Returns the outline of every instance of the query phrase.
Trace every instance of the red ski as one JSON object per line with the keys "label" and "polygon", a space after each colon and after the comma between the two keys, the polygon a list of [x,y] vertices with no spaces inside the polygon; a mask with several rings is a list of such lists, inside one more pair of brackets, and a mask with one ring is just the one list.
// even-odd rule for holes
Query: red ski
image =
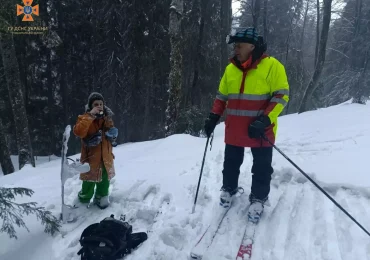
{"label": "red ski", "polygon": [[255,231],[257,224],[258,223],[255,223],[248,221],[247,226],[246,224],[244,235],[239,248],[237,255],[236,260],[247,260],[251,259],[252,253],[253,243]]}

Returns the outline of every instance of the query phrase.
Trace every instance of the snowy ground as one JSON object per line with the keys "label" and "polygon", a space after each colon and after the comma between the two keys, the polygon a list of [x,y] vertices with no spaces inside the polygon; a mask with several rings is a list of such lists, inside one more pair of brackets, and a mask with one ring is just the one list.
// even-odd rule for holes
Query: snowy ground
{"label": "snowy ground", "polygon": [[[36,167],[39,165],[44,164],[46,162],[50,162],[50,161],[58,159],[59,157],[52,155],[48,156],[39,156],[35,157],[35,161]],[[20,170],[19,169],[18,158],[18,156],[13,156],[12,154],[11,159],[11,160],[16,171]],[[1,167],[0,168],[0,177],[4,175],[3,174]]]}
{"label": "snowy ground", "polygon": [[[213,207],[217,207],[222,178],[224,124],[216,128],[212,150],[208,152],[195,214],[191,214],[206,139],[183,135],[177,135],[154,141],[121,145],[114,150],[117,175],[111,184],[112,205],[104,211],[93,207],[89,209],[79,209],[86,217],[83,223],[63,225],[63,233],[52,237],[43,233],[43,227],[32,217],[26,218],[30,232],[18,230],[19,240],[11,240],[4,234],[0,235],[0,260],[54,260],[80,259],[76,254],[80,247],[78,241],[83,228],[112,214],[119,216],[124,213],[136,231],[148,231],[149,240],[125,259],[132,260],[175,260],[188,259],[190,249],[212,217]],[[274,151],[274,172],[270,197],[271,206],[267,207],[257,230],[252,260],[314,260],[339,260],[370,260],[370,238],[288,162]],[[338,106],[298,115],[280,117],[277,146],[304,170],[315,179],[348,211],[366,228],[370,231],[370,179],[368,171],[370,124],[366,119],[370,113],[370,105],[343,104]],[[60,211],[60,159],[41,164],[35,169],[28,167],[18,172],[0,178],[0,187],[31,187],[35,192],[31,200],[36,201],[57,215]],[[247,219],[240,209],[247,203],[251,180],[251,152],[246,148],[244,163],[241,168],[240,185],[246,190],[235,202],[220,230],[221,235],[216,237],[207,259],[227,260],[235,258],[242,235],[241,224]],[[80,182],[77,176],[66,183],[66,200],[71,203],[80,188]],[[30,200],[24,198],[18,201]]]}

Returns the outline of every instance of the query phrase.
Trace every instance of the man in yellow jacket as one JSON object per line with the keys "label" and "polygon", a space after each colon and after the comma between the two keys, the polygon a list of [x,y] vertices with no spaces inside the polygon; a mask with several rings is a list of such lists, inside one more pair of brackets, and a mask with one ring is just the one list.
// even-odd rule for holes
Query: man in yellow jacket
{"label": "man in yellow jacket", "polygon": [[225,153],[223,175],[223,185],[221,189],[220,205],[224,207],[230,207],[233,196],[237,193],[240,168],[244,158],[244,147],[250,147],[253,157],[251,192],[249,196],[250,205],[248,215],[250,221],[258,222],[263,210],[264,204],[267,200],[270,190],[271,176],[273,172],[272,163],[272,157],[273,147],[262,136],[266,136],[271,142],[275,142],[277,127],[277,119],[289,100],[289,86],[284,66],[275,58],[266,55],[266,45],[263,41],[263,37],[259,36],[255,28],[248,28],[230,37],[228,43],[233,43],[235,55],[230,61],[232,61],[226,68],[220,83],[218,94],[214,102],[212,110],[205,124],[205,130],[207,137],[211,135],[220,118],[226,109],[225,134]]}

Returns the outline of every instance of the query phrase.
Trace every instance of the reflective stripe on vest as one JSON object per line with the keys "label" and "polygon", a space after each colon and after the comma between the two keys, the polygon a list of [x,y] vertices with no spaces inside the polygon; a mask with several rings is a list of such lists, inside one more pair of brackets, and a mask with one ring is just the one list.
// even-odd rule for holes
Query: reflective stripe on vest
{"label": "reflective stripe on vest", "polygon": [[240,94],[230,94],[228,95],[228,99],[233,99],[250,100],[256,101],[259,100],[267,100],[271,98],[270,94],[260,94],[262,95],[254,94],[246,94],[242,93]]}
{"label": "reflective stripe on vest", "polygon": [[243,110],[231,109],[227,109],[227,113],[228,115],[241,116],[245,116],[256,117],[263,114],[264,112],[264,110]]}
{"label": "reflective stripe on vest", "polygon": [[228,96],[226,95],[224,95],[220,92],[219,91],[216,97],[218,99],[222,101],[226,101],[225,102],[228,100]]}
{"label": "reflective stripe on vest", "polygon": [[274,102],[282,104],[284,107],[287,103],[287,101],[281,98],[280,98],[275,97],[271,99],[270,102]]}
{"label": "reflective stripe on vest", "polygon": [[285,89],[281,89],[276,91],[272,94],[275,95],[281,94],[284,95],[289,95],[289,90]]}

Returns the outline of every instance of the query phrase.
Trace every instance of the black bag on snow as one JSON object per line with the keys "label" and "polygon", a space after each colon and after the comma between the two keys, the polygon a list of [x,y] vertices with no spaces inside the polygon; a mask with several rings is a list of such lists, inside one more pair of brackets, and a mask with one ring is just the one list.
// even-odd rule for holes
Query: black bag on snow
{"label": "black bag on snow", "polygon": [[132,249],[134,249],[147,239],[147,234],[144,232],[132,233],[132,226],[126,222],[114,218],[114,214],[104,219],[99,223],[95,223],[89,226],[81,233],[80,244],[82,247],[77,254],[81,256],[81,260],[114,260],[119,259],[130,253]]}

